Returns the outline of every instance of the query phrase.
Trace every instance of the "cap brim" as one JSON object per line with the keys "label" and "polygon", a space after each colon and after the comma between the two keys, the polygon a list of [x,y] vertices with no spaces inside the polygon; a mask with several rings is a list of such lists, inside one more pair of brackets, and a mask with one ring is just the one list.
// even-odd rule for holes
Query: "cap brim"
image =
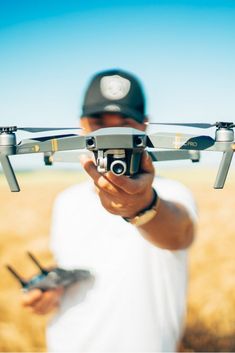
{"label": "cap brim", "polygon": [[86,108],[85,110],[84,108],[82,113],[81,118],[88,116],[88,117],[96,114],[107,113],[115,113],[124,115],[131,118],[140,123],[144,121],[145,116],[138,111],[134,110],[130,108],[119,104],[113,103],[114,104],[99,105],[95,105],[90,107],[86,107]]}

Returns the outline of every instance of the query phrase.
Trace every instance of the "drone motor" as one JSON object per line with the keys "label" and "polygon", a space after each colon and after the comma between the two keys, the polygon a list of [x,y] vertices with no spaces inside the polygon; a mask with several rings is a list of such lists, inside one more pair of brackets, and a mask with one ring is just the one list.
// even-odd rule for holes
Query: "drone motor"
{"label": "drone motor", "polygon": [[16,137],[14,133],[6,130],[1,130],[4,128],[0,128],[0,153],[7,155],[15,154],[16,146]]}
{"label": "drone motor", "polygon": [[221,142],[233,142],[234,140],[234,133],[233,129],[224,127],[221,127],[217,129],[215,133],[215,137],[216,141]]}

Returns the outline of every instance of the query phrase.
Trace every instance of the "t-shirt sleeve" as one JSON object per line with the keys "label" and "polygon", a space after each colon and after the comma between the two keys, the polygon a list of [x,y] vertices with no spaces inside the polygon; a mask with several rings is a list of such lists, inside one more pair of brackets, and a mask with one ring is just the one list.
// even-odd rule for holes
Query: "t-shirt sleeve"
{"label": "t-shirt sleeve", "polygon": [[64,268],[68,267],[70,263],[70,257],[69,250],[70,248],[67,243],[71,241],[70,237],[73,237],[73,233],[75,229],[71,230],[71,221],[75,216],[71,213],[74,211],[73,202],[73,198],[69,197],[69,193],[65,191],[59,194],[56,199],[54,203],[52,214],[51,226],[50,233],[50,239],[49,246],[56,260],[58,265]]}
{"label": "t-shirt sleeve", "polygon": [[176,202],[183,205],[187,210],[191,218],[194,222],[196,222],[198,218],[198,212],[196,203],[191,191],[188,188],[178,181],[160,177],[156,177],[154,181],[153,185],[157,192],[160,197],[168,201]]}
{"label": "t-shirt sleeve", "polygon": [[[83,204],[80,200],[82,200],[84,195],[80,192],[84,189],[85,196],[87,189],[82,185],[78,184],[66,189],[58,195],[55,201],[53,206],[51,224],[49,245],[52,252],[58,265],[64,268],[74,268],[76,264],[76,259],[73,258],[76,257],[76,252],[74,253],[73,249],[79,248],[79,243],[78,236],[80,231],[82,231],[80,224],[82,220],[79,220],[78,215],[80,214],[79,209],[79,203],[80,205],[80,210]],[[81,198],[78,197],[79,194]]]}
{"label": "t-shirt sleeve", "polygon": [[58,196],[54,203],[53,207],[51,223],[50,235],[50,239],[49,246],[58,264],[60,263],[60,257],[62,246],[62,238],[61,238],[63,231],[63,223],[62,210],[60,196]]}

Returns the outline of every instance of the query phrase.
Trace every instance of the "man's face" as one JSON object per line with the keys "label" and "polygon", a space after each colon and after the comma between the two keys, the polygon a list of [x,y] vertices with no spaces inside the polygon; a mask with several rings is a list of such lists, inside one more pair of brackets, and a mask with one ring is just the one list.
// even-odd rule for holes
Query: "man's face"
{"label": "man's face", "polygon": [[85,117],[81,118],[80,123],[81,126],[85,131],[87,133],[94,131],[101,128],[112,127],[130,127],[138,129],[144,131],[146,128],[145,122],[148,120],[146,118],[143,123],[139,123],[135,121],[135,120],[131,118],[125,117],[123,115],[114,113],[103,113],[96,117]]}

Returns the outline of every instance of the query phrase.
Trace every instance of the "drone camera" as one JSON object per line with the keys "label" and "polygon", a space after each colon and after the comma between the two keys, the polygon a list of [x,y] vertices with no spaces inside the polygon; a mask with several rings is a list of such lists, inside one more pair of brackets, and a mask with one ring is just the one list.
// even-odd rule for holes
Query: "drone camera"
{"label": "drone camera", "polygon": [[118,176],[125,174],[127,170],[127,165],[125,161],[120,160],[116,160],[111,163],[110,168],[111,172],[116,175],[120,175]]}

